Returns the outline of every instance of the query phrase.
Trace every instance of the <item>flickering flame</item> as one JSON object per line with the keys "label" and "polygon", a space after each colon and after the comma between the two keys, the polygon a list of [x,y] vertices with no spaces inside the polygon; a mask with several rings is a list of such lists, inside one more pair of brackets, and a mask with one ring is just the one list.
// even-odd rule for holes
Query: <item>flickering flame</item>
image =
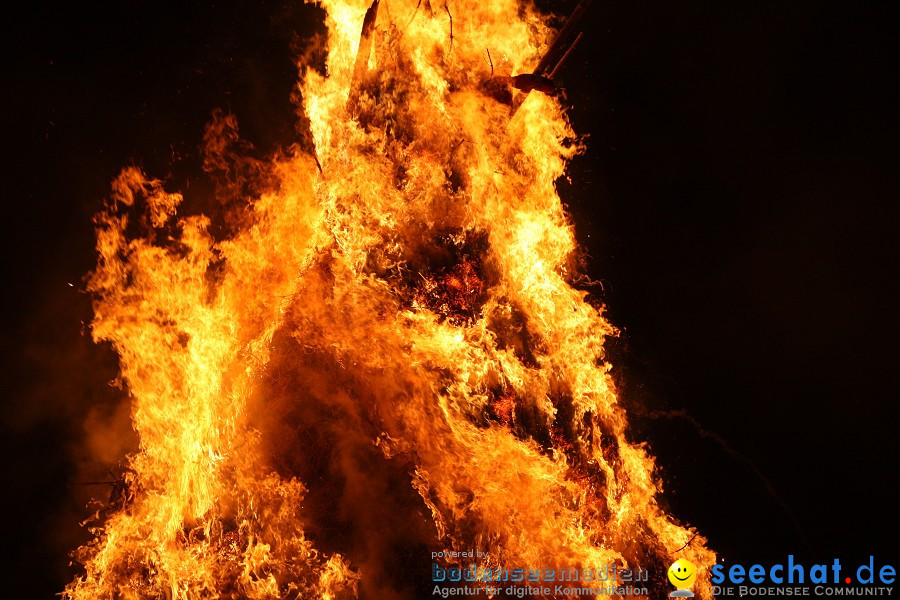
{"label": "flickering flame", "polygon": [[[626,441],[626,424],[604,358],[603,342],[615,330],[571,283],[576,274],[574,231],[554,187],[579,147],[557,98],[535,90],[515,110],[496,89],[533,70],[553,35],[545,16],[512,0],[454,0],[448,6],[423,0],[322,0],[328,16],[327,73],[305,68],[301,89],[316,155],[294,150],[253,171],[265,183],[229,216],[229,234],[214,240],[209,216],[177,216],[183,198],[134,168],[124,169],[97,221],[98,264],[88,283],[95,298],[94,339],[111,343],[118,355],[140,445],[93,541],[76,554],[86,570],[64,591],[67,598],[392,598],[403,592],[392,588],[382,560],[398,535],[418,539],[425,550],[476,550],[488,554],[484,567],[588,568],[605,564],[647,569],[662,582],[667,564],[682,556],[701,566],[715,563],[701,535],[676,523],[659,508],[652,460],[641,446]],[[411,515],[429,526],[391,534],[380,499],[406,497]],[[210,128],[207,143],[224,142],[235,125],[226,117]],[[710,597],[709,583],[702,574],[694,592]]]}

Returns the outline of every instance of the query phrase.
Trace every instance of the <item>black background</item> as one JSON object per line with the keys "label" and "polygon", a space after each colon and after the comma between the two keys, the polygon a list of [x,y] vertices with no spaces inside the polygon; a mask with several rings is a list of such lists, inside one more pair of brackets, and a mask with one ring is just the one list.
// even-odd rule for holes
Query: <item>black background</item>
{"label": "black background", "polygon": [[[727,562],[783,562],[788,554],[851,566],[874,553],[877,564],[897,564],[897,324],[896,200],[897,16],[890,2],[689,2],[599,3],[585,19],[586,36],[561,74],[576,131],[589,134],[588,151],[570,166],[571,183],[560,183],[600,297],[623,334],[609,349],[636,440],[646,440],[658,458],[669,510],[700,529]],[[291,91],[297,79],[293,56],[302,38],[317,29],[318,9],[303,4],[265,1],[227,3],[95,2],[43,5],[4,19],[3,76],[3,421],[4,555],[4,589],[18,597],[48,598],[69,580],[66,553],[82,540],[77,521],[86,491],[76,480],[84,418],[93,406],[113,406],[118,393],[104,384],[115,376],[115,358],[81,334],[90,316],[89,298],[78,290],[94,259],[91,218],[120,168],[132,162],[182,185],[201,202],[210,185],[196,174],[197,146],[212,109],[222,107],[237,113],[243,135],[265,153],[296,139]],[[573,3],[553,5],[565,14]]]}

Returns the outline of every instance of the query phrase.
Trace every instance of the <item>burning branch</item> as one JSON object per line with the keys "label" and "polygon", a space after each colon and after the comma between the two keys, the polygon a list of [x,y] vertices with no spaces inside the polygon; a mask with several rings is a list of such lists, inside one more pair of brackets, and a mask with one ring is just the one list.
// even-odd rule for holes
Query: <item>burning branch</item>
{"label": "burning branch", "polygon": [[355,108],[362,83],[368,70],[368,62],[371,49],[372,35],[375,28],[380,0],[374,0],[366,12],[361,30],[360,37],[347,104],[348,110],[352,112]]}
{"label": "burning branch", "polygon": [[573,42],[569,45],[566,51],[556,64],[556,65],[551,71],[548,76],[551,80],[555,77],[562,66],[566,60],[570,55],[575,48],[578,43],[583,37],[583,32],[579,32],[577,36]]}
{"label": "burning branch", "polygon": [[445,9],[448,15],[449,19],[449,45],[448,54],[452,54],[453,42],[454,38],[453,27],[453,18],[449,8],[449,3],[445,1]]}
{"label": "burning branch", "polygon": [[677,550],[676,550],[673,554],[680,552],[686,549],[691,543],[697,537],[698,533],[694,533],[688,541]]}
{"label": "burning branch", "polygon": [[[531,75],[533,78],[546,79],[552,85],[552,79],[558,72],[564,62],[569,56],[583,35],[580,31],[573,41],[570,40],[578,24],[591,4],[593,0],[581,0],[578,4],[537,65]],[[533,89],[543,90],[536,87],[520,88],[523,92],[514,99],[512,114],[515,114],[518,109],[527,97],[528,93]]]}

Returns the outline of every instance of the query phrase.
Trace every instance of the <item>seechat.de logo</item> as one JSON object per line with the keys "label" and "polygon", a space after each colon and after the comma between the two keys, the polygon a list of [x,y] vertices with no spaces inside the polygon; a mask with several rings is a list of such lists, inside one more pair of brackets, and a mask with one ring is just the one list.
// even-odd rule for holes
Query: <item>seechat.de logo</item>
{"label": "seechat.de logo", "polygon": [[668,568],[668,577],[673,586],[678,588],[668,595],[672,598],[678,598],[693,597],[694,595],[689,589],[693,584],[697,575],[696,567],[690,562],[684,559],[678,559]]}

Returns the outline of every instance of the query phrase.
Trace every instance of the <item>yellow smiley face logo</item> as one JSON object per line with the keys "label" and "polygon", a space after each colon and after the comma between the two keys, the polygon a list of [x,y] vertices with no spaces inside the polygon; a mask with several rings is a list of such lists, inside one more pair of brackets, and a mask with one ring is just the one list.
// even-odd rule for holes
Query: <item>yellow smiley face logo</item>
{"label": "yellow smiley face logo", "polygon": [[668,577],[673,586],[680,589],[689,588],[695,581],[697,573],[696,567],[690,562],[684,559],[678,559],[668,568]]}

